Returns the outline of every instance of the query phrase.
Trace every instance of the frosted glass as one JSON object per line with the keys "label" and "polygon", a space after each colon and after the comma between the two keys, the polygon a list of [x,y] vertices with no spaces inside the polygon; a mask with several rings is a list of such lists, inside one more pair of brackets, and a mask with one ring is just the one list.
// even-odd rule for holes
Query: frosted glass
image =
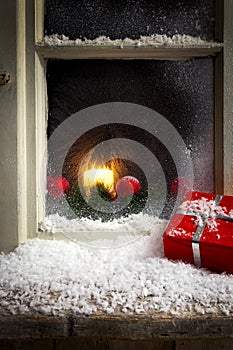
{"label": "frosted glass", "polygon": [[208,39],[214,39],[215,8],[213,0],[181,0],[177,1],[169,0],[98,0],[85,0],[81,1],[73,0],[45,0],[45,34],[49,35],[54,34],[63,34],[67,36],[71,39],[84,38],[93,39],[103,35],[108,36],[112,39],[122,39],[126,37],[136,39],[141,35],[145,36],[155,34],[165,34],[171,36],[175,34],[183,34],[202,37]]}
{"label": "frosted glass", "polygon": [[[213,62],[212,58],[178,61],[159,61],[139,60],[135,61],[83,60],[64,61],[60,60],[49,60],[47,74],[49,108],[48,137],[67,118],[73,114],[85,108],[107,102],[130,102],[151,108],[167,118],[177,130],[186,144],[193,162],[195,181],[194,187],[196,190],[212,192],[214,188],[214,102],[213,91],[214,87],[213,74]],[[83,154],[97,144],[112,137],[118,138],[123,137],[136,140],[147,147],[155,154],[163,169],[170,193],[172,184],[177,175],[175,166],[168,151],[155,137],[144,130],[119,125],[112,127],[99,127],[80,138],[76,144],[79,155]],[[146,180],[137,168],[137,173],[142,182]],[[129,163],[129,168],[133,165]]]}

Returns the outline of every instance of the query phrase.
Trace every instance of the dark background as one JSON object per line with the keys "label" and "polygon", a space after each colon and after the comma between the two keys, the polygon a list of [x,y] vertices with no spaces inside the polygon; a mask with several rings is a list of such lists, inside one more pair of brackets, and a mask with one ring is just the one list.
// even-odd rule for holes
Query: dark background
{"label": "dark background", "polygon": [[108,0],[45,0],[45,34],[49,35],[54,34],[63,34],[67,36],[71,39],[84,38],[92,39],[104,35],[114,39],[123,39],[126,37],[137,39],[141,35],[146,36],[154,34],[166,34],[169,36],[176,34],[183,34],[202,37],[209,40],[214,39],[214,35],[215,1],[211,0]]}
{"label": "dark background", "polygon": [[[214,88],[213,73],[213,59],[207,58],[205,59],[195,59],[179,61],[132,60],[75,60],[71,61],[53,60],[48,61],[47,74],[49,109],[48,130],[48,136],[67,118],[80,110],[97,104],[109,102],[127,102],[139,104],[150,108],[158,112],[168,119],[179,132],[190,151],[193,162],[195,175],[195,189],[212,192],[214,188],[214,107],[213,92]],[[127,133],[126,137],[137,139],[140,143],[146,142],[151,150],[158,150],[158,143],[155,137],[152,139],[142,133],[131,131],[131,136]],[[107,130],[103,130],[102,136],[99,128],[96,135],[90,132],[85,141],[82,139],[83,150],[89,141],[98,143],[105,138]],[[107,138],[120,137],[126,132],[124,129],[116,131],[113,127],[114,133],[110,130]],[[162,163],[164,169],[169,168],[168,161],[169,154],[163,150]],[[171,164],[168,182],[170,183],[176,175]]]}

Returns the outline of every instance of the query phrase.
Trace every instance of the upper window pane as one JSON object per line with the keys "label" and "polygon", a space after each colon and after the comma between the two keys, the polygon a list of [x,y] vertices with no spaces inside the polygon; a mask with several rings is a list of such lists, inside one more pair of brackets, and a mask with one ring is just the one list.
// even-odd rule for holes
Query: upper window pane
{"label": "upper window pane", "polygon": [[116,1],[112,0],[45,0],[45,34],[49,35],[54,34],[63,34],[73,40],[79,38],[95,39],[100,36],[106,36],[112,39],[122,39],[127,38],[137,39],[141,36],[149,36],[155,34],[165,34],[169,36],[177,34],[184,34],[194,36],[198,36],[209,40],[214,39],[215,13],[215,1],[211,0],[182,0],[178,1],[168,0],[120,0]]}

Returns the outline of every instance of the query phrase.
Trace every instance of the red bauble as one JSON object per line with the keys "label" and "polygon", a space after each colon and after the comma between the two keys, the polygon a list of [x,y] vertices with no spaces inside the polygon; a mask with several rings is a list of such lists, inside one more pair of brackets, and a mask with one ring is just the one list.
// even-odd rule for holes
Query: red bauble
{"label": "red bauble", "polygon": [[47,187],[48,193],[52,198],[57,199],[61,198],[64,194],[64,193],[68,193],[70,189],[70,185],[68,181],[64,177],[60,176],[49,176],[47,182]]}
{"label": "red bauble", "polygon": [[132,176],[124,176],[117,182],[116,187],[116,191],[118,196],[124,197],[129,195],[133,195],[139,193],[141,189],[141,185],[138,179],[137,179]]}
{"label": "red bauble", "polygon": [[175,194],[177,194],[180,187],[181,191],[188,192],[186,191],[192,190],[192,182],[189,178],[183,177],[176,177],[172,182],[170,186],[171,191]]}

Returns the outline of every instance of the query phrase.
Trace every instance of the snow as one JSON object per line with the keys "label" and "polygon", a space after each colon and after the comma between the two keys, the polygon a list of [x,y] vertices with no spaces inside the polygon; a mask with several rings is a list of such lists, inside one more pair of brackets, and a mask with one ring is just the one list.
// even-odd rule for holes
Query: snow
{"label": "snow", "polygon": [[[46,217],[44,221],[40,224],[39,229],[40,231],[39,238],[64,238],[64,239],[76,242],[94,247],[101,245],[101,248],[108,247],[110,243],[112,247],[114,241],[116,246],[129,244],[138,239],[144,235],[148,235],[153,230],[157,230],[157,232],[162,232],[167,224],[167,220],[162,220],[156,217],[151,216],[147,214],[140,213],[138,214],[132,214],[126,217],[122,217],[111,221],[103,222],[100,220],[94,220],[87,218],[68,219],[64,216],[60,216],[59,214],[53,214]],[[121,237],[120,241],[117,239]]]}
{"label": "snow", "polygon": [[[197,216],[195,223],[197,226],[201,226],[206,225],[208,229],[210,232],[217,231],[218,224],[215,219],[216,218],[220,215],[224,216],[228,215],[230,218],[230,214],[231,213],[227,214],[226,207],[223,207],[215,204],[215,201],[206,199],[207,198],[202,197],[201,199],[189,201],[186,201],[180,205],[178,209],[179,211],[183,211],[184,214],[188,213],[189,215],[193,215]],[[207,221],[205,219],[209,218]]]}
{"label": "snow", "polygon": [[157,34],[149,36],[140,36],[140,38],[135,40],[129,38],[112,40],[108,37],[104,36],[101,36],[93,40],[88,39],[80,40],[82,39],[70,40],[66,35],[51,34],[53,35],[46,35],[40,44],[44,45],[53,46],[116,46],[122,48],[131,46],[136,47],[147,47],[151,46],[155,47],[160,46],[185,46],[189,47],[198,45],[199,46],[206,46],[210,47],[215,46],[221,46],[221,44],[219,43],[204,40],[199,37],[195,37],[188,35],[182,34],[176,34],[171,37],[166,35]]}
{"label": "snow", "polygon": [[153,229],[157,225],[166,224],[166,222],[159,219],[150,215],[141,213],[119,218],[104,222],[100,220],[96,220],[94,221],[91,219],[83,217],[84,218],[69,219],[56,213],[54,214],[48,215],[40,225],[40,231],[45,232],[50,232],[55,234],[61,232],[67,234],[72,234],[72,237],[75,237],[75,233],[86,232],[110,232],[124,232],[132,234],[139,232],[148,232]]}
{"label": "snow", "polygon": [[115,241],[108,240],[108,246],[104,245],[102,241],[98,241],[95,247],[65,241],[33,239],[20,246],[13,252],[7,255],[0,255],[0,306],[5,308],[13,314],[17,313],[38,312],[45,314],[63,315],[67,312],[86,315],[99,311],[109,314],[116,312],[129,313],[141,313],[162,312],[172,315],[181,315],[192,312],[199,314],[219,314],[228,315],[232,314],[233,296],[233,276],[225,274],[216,274],[204,269],[199,269],[191,265],[180,262],[169,261],[164,256],[163,250],[162,235],[164,228],[164,222],[158,222],[157,226],[150,231],[150,235],[141,237],[128,244],[122,245],[133,233],[117,238],[118,246]]}
{"label": "snow", "polygon": [[226,207],[221,207],[223,206],[216,205],[214,200],[208,200],[207,198],[203,197],[201,199],[189,201],[186,201],[181,204],[178,209],[181,210],[187,211],[190,213],[197,214],[201,215],[205,217],[215,217],[218,215],[225,215],[226,213]]}
{"label": "snow", "polygon": [[100,220],[96,220],[94,221],[88,218],[82,217],[84,218],[68,219],[64,216],[60,216],[59,214],[54,214],[47,216],[43,222],[40,226],[41,231],[50,231],[51,229],[55,232],[70,230],[80,231],[106,230],[110,231],[119,230],[123,230],[131,232],[135,230],[143,230],[146,226],[148,230],[152,229],[155,224],[159,222],[157,218],[143,213],[133,214],[127,217],[122,217],[119,219],[113,219],[112,221],[108,221],[104,222]]}

